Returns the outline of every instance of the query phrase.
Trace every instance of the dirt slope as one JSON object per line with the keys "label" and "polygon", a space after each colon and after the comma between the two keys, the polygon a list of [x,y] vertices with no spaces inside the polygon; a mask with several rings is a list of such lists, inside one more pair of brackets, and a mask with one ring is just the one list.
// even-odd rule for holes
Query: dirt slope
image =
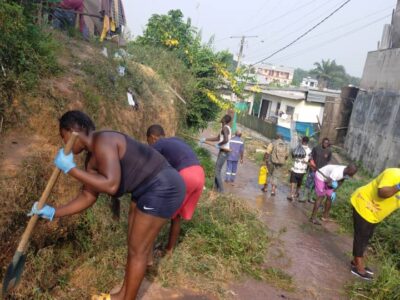
{"label": "dirt slope", "polygon": [[[61,145],[58,128],[58,119],[62,113],[70,109],[79,109],[88,113],[95,121],[98,129],[112,129],[124,132],[144,142],[147,126],[156,123],[162,124],[168,134],[174,134],[178,125],[179,113],[176,105],[178,100],[165,88],[166,84],[160,80],[152,69],[142,66],[127,70],[126,77],[118,77],[116,69],[118,62],[101,54],[102,49],[88,43],[70,38],[57,32],[58,39],[62,45],[58,59],[62,71],[54,77],[42,80],[36,89],[28,93],[15,94],[13,105],[6,114],[6,126],[0,134],[0,200],[2,204],[0,208],[0,239],[5,242],[0,243],[0,275],[2,279],[5,270],[15,250],[21,234],[27,221],[26,213],[34,201],[38,199],[53,168],[52,160],[57,150]],[[32,239],[31,249],[35,252],[55,241],[61,241],[71,236],[77,225],[76,218],[72,217],[62,222],[40,223]],[[59,182],[48,202],[61,204],[70,199],[80,187],[77,182],[65,176],[60,176]],[[137,93],[140,106],[139,110],[134,110],[127,104],[126,87],[138,87],[136,80],[140,80],[141,91]],[[17,299],[26,299],[33,296],[22,291]],[[28,280],[26,289],[35,288],[34,284]],[[82,164],[82,158],[77,160]]]}

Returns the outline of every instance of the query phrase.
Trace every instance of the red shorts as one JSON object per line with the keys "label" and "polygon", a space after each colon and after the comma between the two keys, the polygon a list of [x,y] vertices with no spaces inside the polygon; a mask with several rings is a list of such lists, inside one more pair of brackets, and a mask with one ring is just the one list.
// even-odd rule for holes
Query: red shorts
{"label": "red shorts", "polygon": [[190,220],[192,217],[198,201],[202,193],[205,182],[205,174],[203,168],[197,165],[195,166],[191,166],[183,169],[179,172],[185,183],[186,187],[186,194],[182,205],[176,212],[173,217],[174,218],[179,215],[186,220]]}

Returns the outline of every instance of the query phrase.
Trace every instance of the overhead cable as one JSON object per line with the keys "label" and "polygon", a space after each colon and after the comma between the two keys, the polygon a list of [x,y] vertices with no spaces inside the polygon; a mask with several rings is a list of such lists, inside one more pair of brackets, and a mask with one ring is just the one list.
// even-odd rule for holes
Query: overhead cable
{"label": "overhead cable", "polygon": [[316,28],[323,23],[341,9],[352,0],[347,0],[344,2],[337,8],[327,16],[308,30],[291,42],[285,46],[277,50],[268,56],[262,59],[251,65],[252,66],[253,66],[262,62],[274,56],[294,44],[299,40],[305,36]]}

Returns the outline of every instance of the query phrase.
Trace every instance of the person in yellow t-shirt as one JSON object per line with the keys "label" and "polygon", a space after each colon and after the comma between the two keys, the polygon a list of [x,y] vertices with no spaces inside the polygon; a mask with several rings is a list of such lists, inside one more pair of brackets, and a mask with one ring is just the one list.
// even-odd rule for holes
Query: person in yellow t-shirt
{"label": "person in yellow t-shirt", "polygon": [[368,184],[357,189],[351,196],[351,203],[353,207],[354,234],[353,247],[353,254],[354,258],[351,264],[351,272],[355,275],[367,280],[373,279],[373,272],[368,268],[364,266],[363,256],[369,241],[377,224],[384,220],[389,215],[400,207],[400,168],[389,168],[384,171]]}

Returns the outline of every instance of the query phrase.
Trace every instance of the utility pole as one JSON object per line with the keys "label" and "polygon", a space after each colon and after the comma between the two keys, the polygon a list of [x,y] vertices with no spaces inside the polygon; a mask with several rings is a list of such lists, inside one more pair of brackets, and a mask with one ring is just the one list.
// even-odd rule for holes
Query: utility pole
{"label": "utility pole", "polygon": [[[238,71],[240,67],[240,64],[242,59],[244,46],[246,38],[256,38],[259,36],[248,36],[244,35],[242,36],[232,36],[229,38],[239,38],[241,39],[239,52],[238,54],[236,71]],[[233,110],[233,114],[232,129],[234,131],[236,131],[237,114]],[[231,96],[231,101],[233,102],[237,102],[237,98],[235,94],[232,91]]]}
{"label": "utility pole", "polygon": [[229,38],[240,38],[241,40],[239,52],[237,60],[237,66],[236,70],[238,70],[240,66],[241,61],[243,54],[244,45],[246,38],[256,38],[259,36],[248,36],[242,35],[244,36],[232,36]]}

